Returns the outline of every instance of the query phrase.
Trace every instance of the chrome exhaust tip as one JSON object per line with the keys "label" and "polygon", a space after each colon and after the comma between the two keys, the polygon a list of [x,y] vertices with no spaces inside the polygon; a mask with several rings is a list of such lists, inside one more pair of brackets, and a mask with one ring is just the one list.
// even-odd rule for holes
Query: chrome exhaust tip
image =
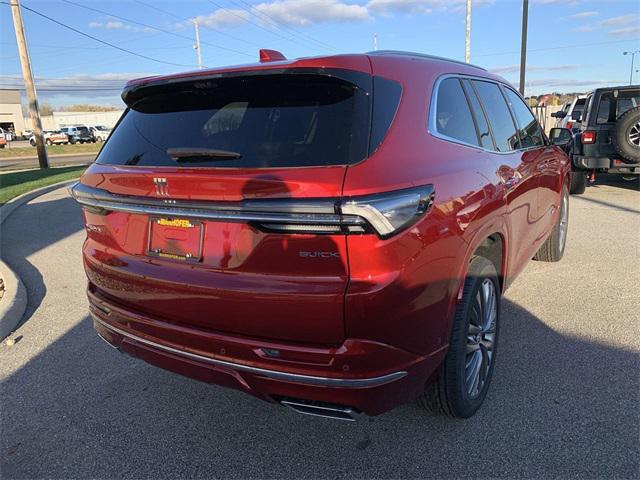
{"label": "chrome exhaust tip", "polygon": [[280,404],[301,414],[346,421],[356,421],[356,417],[361,414],[351,407],[321,402],[293,399],[281,399]]}

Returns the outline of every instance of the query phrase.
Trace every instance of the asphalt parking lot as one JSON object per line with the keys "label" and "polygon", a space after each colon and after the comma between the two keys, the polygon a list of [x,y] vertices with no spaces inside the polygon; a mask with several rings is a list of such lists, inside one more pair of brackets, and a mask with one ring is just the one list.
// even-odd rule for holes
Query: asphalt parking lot
{"label": "asphalt parking lot", "polygon": [[80,210],[62,189],[52,192],[16,210],[2,227],[2,256],[24,280],[29,293],[28,319],[14,335],[15,346],[0,345],[0,478],[192,478],[196,477],[361,478],[487,477],[636,478],[640,475],[640,356],[640,193],[636,185],[605,177],[582,196],[571,198],[569,235],[565,258],[558,264],[531,262],[505,297],[500,345],[492,387],[482,410],[470,420],[454,421],[424,412],[411,403],[384,415],[353,423],[306,417],[237,392],[185,379],[117,353],[97,337],[88,318],[80,248],[84,236]]}

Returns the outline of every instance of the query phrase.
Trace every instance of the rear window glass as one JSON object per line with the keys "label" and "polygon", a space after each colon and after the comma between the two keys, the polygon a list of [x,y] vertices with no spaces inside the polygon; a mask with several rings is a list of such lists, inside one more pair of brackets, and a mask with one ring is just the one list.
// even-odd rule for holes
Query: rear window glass
{"label": "rear window glass", "polygon": [[519,147],[519,139],[517,131],[507,104],[497,84],[483,81],[472,80],[472,82],[483,105],[493,131],[497,150],[503,152],[514,150]]}
{"label": "rear window glass", "polygon": [[520,142],[517,148],[527,148],[544,145],[543,133],[538,122],[522,99],[512,89],[506,88],[504,90],[519,127]]}
{"label": "rear window glass", "polygon": [[477,134],[466,97],[458,78],[447,78],[441,82],[438,88],[436,103],[435,125],[437,132],[450,138],[463,142],[467,144],[479,146]]}
{"label": "rear window glass", "polygon": [[604,93],[601,97],[598,109],[597,120],[598,124],[615,122],[620,116],[630,109],[640,106],[640,90],[629,90],[625,91],[619,91],[616,99],[613,92]]}
{"label": "rear window glass", "polygon": [[[322,166],[352,164],[366,158],[369,139],[369,97],[363,89],[337,77],[311,74],[281,74],[225,78],[181,84],[136,102],[125,114],[100,153],[97,163],[148,166],[218,167],[251,168]],[[174,154],[177,149],[183,150],[179,157]],[[189,157],[189,150],[199,152]]]}

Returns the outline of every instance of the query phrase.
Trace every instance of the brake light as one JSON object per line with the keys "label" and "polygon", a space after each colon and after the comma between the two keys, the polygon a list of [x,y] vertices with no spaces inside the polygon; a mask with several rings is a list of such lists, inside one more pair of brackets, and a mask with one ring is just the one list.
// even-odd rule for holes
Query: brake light
{"label": "brake light", "polygon": [[581,140],[582,144],[594,144],[596,141],[596,132],[590,131],[584,131],[581,137]]}
{"label": "brake light", "polygon": [[571,122],[567,122],[566,127],[567,129],[571,130],[573,127],[573,123]]}

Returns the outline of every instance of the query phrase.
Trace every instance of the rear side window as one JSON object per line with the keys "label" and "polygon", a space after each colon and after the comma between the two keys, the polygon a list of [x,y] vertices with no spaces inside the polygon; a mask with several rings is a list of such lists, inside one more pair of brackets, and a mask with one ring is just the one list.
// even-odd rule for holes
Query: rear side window
{"label": "rear side window", "polygon": [[518,148],[519,140],[517,132],[510,112],[507,104],[497,84],[483,81],[473,80],[472,82],[483,105],[494,134],[497,151],[505,152],[514,150]]}
{"label": "rear side window", "polygon": [[515,117],[519,128],[520,142],[519,148],[527,148],[544,145],[544,141],[542,131],[538,122],[524,102],[515,92],[508,88],[504,88],[507,98]]}
{"label": "rear side window", "polygon": [[[218,78],[213,80],[188,82],[173,85],[139,100],[128,109],[100,153],[96,163],[141,166],[262,168],[343,165],[356,163],[366,157],[370,131],[369,116],[369,95],[360,87],[334,76],[299,73]],[[172,153],[178,149],[183,151],[179,158]],[[185,155],[184,151],[198,151],[192,156]],[[216,152],[227,152],[218,157]]]}
{"label": "rear side window", "polygon": [[457,140],[469,144],[479,146],[478,139],[474,123],[464,91],[458,78],[446,78],[439,84],[436,101],[436,111],[434,121],[437,132],[449,138]]}
{"label": "rear side window", "polygon": [[629,90],[625,91],[618,91],[618,96],[616,97],[613,92],[602,93],[600,100],[597,117],[597,123],[599,124],[615,122],[618,118],[628,110],[635,107],[640,106],[640,90]]}
{"label": "rear side window", "polygon": [[474,118],[476,122],[477,130],[480,141],[482,147],[489,150],[495,150],[489,126],[481,105],[472,86],[468,80],[462,80],[464,88],[467,93],[467,97],[469,101]]}

